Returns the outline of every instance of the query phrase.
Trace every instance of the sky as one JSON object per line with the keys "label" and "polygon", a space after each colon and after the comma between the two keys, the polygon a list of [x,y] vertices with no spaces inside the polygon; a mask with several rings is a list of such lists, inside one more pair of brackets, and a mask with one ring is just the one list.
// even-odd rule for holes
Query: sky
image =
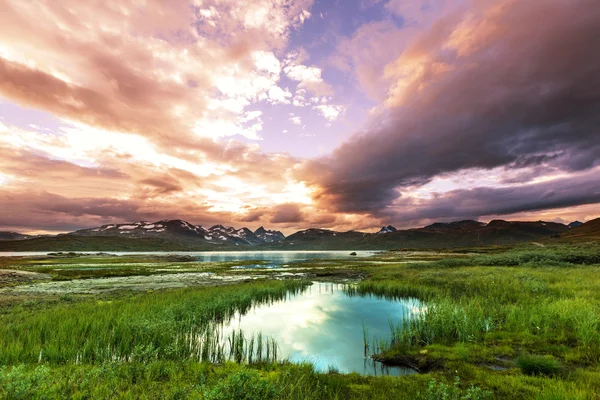
{"label": "sky", "polygon": [[372,231],[385,224],[408,229],[438,221],[507,219],[511,220],[586,221],[600,216],[600,12],[597,0],[93,0],[0,0],[0,229],[29,233],[56,233],[114,223],[183,219],[198,225],[266,226],[289,233],[310,227]]}

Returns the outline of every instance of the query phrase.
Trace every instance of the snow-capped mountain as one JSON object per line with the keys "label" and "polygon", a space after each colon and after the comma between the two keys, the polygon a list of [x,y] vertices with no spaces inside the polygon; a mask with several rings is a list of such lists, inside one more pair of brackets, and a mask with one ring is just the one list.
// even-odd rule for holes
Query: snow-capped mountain
{"label": "snow-capped mountain", "polygon": [[142,221],[133,223],[121,224],[110,224],[95,228],[79,230],[68,234],[70,235],[83,236],[115,236],[131,238],[156,238],[171,239],[176,238],[180,239],[193,240],[197,242],[216,246],[220,245],[251,246],[267,243],[274,243],[286,239],[282,232],[262,230],[270,234],[258,236],[246,227],[237,229],[233,227],[221,225],[215,225],[207,229],[201,226],[197,226],[182,220],[162,220],[157,222]]}
{"label": "snow-capped mountain", "polygon": [[377,232],[379,234],[383,234],[387,233],[396,232],[397,230],[394,226],[390,225],[386,226],[388,227],[384,226]]}
{"label": "snow-capped mountain", "polygon": [[100,227],[80,230],[70,233],[70,235],[85,236],[120,236],[132,238],[153,237],[157,237],[169,235],[179,235],[193,237],[201,237],[205,235],[206,231],[204,228],[196,226],[182,220],[162,220],[157,222],[152,222],[142,221],[133,223],[119,224],[112,224],[104,225]]}
{"label": "snow-capped mountain", "polygon": [[252,231],[245,227],[238,229],[232,227],[220,225],[215,225],[208,230],[210,235],[216,240],[223,242],[239,245],[239,244],[248,245],[257,245],[265,242],[255,235]]}
{"label": "snow-capped mountain", "polygon": [[253,234],[260,239],[265,243],[274,243],[279,242],[285,239],[285,236],[280,231],[272,230],[267,230],[261,226]]}

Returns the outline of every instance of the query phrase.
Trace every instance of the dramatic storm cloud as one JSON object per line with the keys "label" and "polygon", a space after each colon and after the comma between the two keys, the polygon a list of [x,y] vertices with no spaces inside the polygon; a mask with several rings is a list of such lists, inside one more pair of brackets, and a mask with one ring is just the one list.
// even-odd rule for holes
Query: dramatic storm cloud
{"label": "dramatic storm cloud", "polygon": [[[336,211],[382,215],[397,215],[396,220],[416,213],[410,201],[398,197],[410,195],[410,189],[429,183],[434,177],[456,173],[468,169],[491,170],[500,167],[521,173],[535,168],[537,177],[592,169],[600,158],[600,43],[600,9],[594,0],[518,1],[480,2],[474,8],[442,18],[415,39],[398,58],[386,66],[387,88],[386,108],[364,132],[352,138],[329,156],[307,163],[303,174],[306,180],[320,189],[316,197],[322,205]],[[571,193],[554,201],[546,201],[530,184],[502,189],[484,188],[454,191],[433,198],[425,208],[431,210],[429,217],[449,217],[490,215],[598,202],[598,171],[578,178],[578,185],[570,185]],[[554,186],[560,194],[570,178],[545,183],[545,193]],[[465,202],[478,204],[465,213]],[[504,203],[509,193],[511,201]]]}
{"label": "dramatic storm cloud", "polygon": [[600,162],[600,8],[595,0],[458,0],[364,0],[332,1],[294,0],[59,1],[41,0],[0,0],[0,230],[54,232],[118,222],[180,218],[199,224],[263,225],[288,231],[310,227],[368,230],[389,223],[413,227],[436,220],[509,218],[586,219],[598,217]]}

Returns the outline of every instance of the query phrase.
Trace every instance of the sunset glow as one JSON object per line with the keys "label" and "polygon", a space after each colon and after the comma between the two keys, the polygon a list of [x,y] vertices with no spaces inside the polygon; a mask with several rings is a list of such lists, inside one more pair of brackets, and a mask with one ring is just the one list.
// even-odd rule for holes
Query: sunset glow
{"label": "sunset glow", "polygon": [[254,0],[143,0],[100,1],[4,0],[0,2],[0,220],[1,229],[29,233],[56,233],[106,224],[179,218],[199,225],[268,226],[286,233],[309,227],[371,231],[387,224],[409,228],[439,221],[504,218],[569,222],[600,217],[600,9],[596,0],[495,0],[473,1],[427,0]]}

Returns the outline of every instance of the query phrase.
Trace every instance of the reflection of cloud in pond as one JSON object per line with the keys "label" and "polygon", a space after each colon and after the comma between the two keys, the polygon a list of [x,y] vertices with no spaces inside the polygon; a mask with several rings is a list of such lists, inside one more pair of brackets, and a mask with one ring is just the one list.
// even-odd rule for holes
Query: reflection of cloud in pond
{"label": "reflection of cloud in pond", "polygon": [[[388,320],[391,318],[397,325],[418,303],[411,301],[391,301],[371,296],[358,296],[352,297],[344,293],[341,285],[315,283],[307,291],[290,299],[256,307],[244,316],[235,318],[224,330],[226,337],[233,330],[241,329],[247,338],[260,333],[277,341],[281,356],[294,362],[311,361],[317,370],[326,371],[331,366],[342,372],[355,372],[373,374],[373,365],[371,359],[365,364],[362,325],[367,325],[371,336],[389,340],[390,333]],[[391,369],[390,373],[398,375],[406,372],[399,369]]]}

